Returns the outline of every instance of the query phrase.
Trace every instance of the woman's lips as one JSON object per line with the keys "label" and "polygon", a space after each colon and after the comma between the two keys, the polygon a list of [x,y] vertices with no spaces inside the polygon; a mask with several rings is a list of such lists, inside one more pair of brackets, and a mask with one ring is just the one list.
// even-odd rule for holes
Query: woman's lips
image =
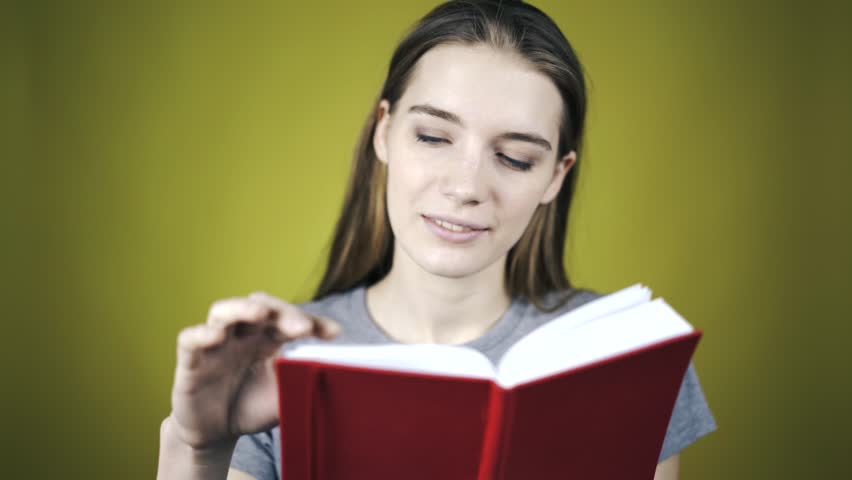
{"label": "woman's lips", "polygon": [[442,215],[429,215],[423,214],[423,216],[434,220],[438,220],[460,226],[469,228],[473,230],[486,230],[489,228],[483,225],[462,219],[454,217]]}
{"label": "woman's lips", "polygon": [[442,239],[451,243],[465,243],[470,242],[483,235],[489,230],[485,229],[481,229],[461,231],[453,231],[438,224],[434,218],[422,214],[422,216],[428,228],[437,236]]}

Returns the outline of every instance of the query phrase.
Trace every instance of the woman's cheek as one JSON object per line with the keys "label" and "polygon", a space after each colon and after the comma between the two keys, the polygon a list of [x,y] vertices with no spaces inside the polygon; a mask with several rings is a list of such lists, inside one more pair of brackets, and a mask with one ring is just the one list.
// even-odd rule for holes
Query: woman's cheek
{"label": "woman's cheek", "polygon": [[512,224],[512,229],[515,233],[520,232],[522,233],[531,219],[534,212],[538,204],[538,198],[533,190],[525,190],[509,196],[505,196],[505,202],[503,203],[505,210],[505,217],[508,223]]}
{"label": "woman's cheek", "polygon": [[423,158],[423,156],[412,156],[407,159],[405,167],[401,172],[401,178],[406,190],[411,194],[418,194],[429,181],[430,172],[434,170],[428,168],[429,163],[427,158]]}

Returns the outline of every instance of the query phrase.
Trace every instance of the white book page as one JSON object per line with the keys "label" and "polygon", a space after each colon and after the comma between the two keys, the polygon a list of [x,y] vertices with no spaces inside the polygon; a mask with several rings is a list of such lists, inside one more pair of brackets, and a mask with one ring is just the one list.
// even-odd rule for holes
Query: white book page
{"label": "white book page", "polygon": [[431,344],[395,344],[393,345],[359,346],[339,345],[301,345],[284,354],[284,358],[318,361],[335,364],[409,372],[476,378],[496,379],[496,368],[483,354],[469,347]]}
{"label": "white book page", "polygon": [[[649,288],[637,283],[631,286],[589,302],[550,321],[530,332],[513,345],[500,359],[501,364],[520,345],[528,343],[537,344],[541,342],[545,343],[554,338],[565,338],[571,335],[572,330],[585,323],[641,304],[651,300],[651,292]],[[529,351],[534,357],[535,351]],[[499,364],[496,370],[500,370]]]}
{"label": "white book page", "polygon": [[591,320],[623,310],[627,309],[651,300],[652,293],[650,289],[639,283],[635,284],[599,298],[568,312],[526,335],[524,339],[536,335],[552,335],[567,331],[574,327]]}
{"label": "white book page", "polygon": [[649,301],[651,297],[651,289],[638,283],[591,301],[548,322],[525,335],[502,356],[496,370],[500,371],[506,359],[518,355],[529,355],[532,360],[537,354],[532,346],[536,348],[542,344],[546,345],[554,339],[567,338],[572,335],[571,331],[585,323],[614,313],[628,309]]}
{"label": "white book page", "polygon": [[552,328],[556,333],[549,335],[532,335],[535,331],[515,344],[502,358],[499,366],[497,383],[505,388],[509,388],[589,363],[636,349],[690,332],[694,329],[662,299],[657,299],[589,321],[569,329]]}
{"label": "white book page", "polygon": [[[420,373],[490,379],[498,381],[497,368],[481,353],[469,347],[431,344],[355,345],[326,345],[311,344],[299,346],[283,354],[286,358],[317,361],[334,364]],[[525,336],[502,357],[500,369],[505,371],[504,375],[522,377],[526,368],[533,374],[549,370],[562,361],[561,349],[555,346],[541,352],[537,350],[573,336],[572,330],[602,317],[625,310],[648,301],[651,296],[650,290],[639,283],[589,302],[542,326]],[[515,356],[525,358],[504,367],[506,360]]]}

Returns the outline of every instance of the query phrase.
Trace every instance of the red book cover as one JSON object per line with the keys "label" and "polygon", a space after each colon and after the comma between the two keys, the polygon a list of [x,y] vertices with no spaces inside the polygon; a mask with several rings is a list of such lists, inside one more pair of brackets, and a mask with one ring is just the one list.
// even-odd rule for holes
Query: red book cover
{"label": "red book cover", "polygon": [[283,480],[398,479],[492,480],[551,479],[652,479],[682,380],[702,332],[694,331],[506,389],[487,379],[395,371],[282,357],[276,360],[279,394]]}

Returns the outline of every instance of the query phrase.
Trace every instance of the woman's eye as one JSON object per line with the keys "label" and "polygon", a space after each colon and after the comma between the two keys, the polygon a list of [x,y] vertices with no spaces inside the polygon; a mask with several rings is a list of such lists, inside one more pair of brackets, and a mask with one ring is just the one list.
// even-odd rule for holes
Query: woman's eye
{"label": "woman's eye", "polygon": [[442,138],[429,136],[421,134],[416,135],[418,143],[419,142],[423,142],[431,144],[436,144],[444,142],[446,142],[446,140]]}
{"label": "woman's eye", "polygon": [[505,163],[511,168],[521,171],[529,171],[532,167],[532,163],[516,160],[501,153],[498,153],[498,156],[502,158]]}
{"label": "woman's eye", "polygon": [[[532,163],[514,159],[499,152],[498,155],[506,165],[515,170],[522,171],[527,171],[531,169],[533,165]],[[442,143],[449,143],[449,141],[443,138],[430,136],[421,134],[416,134],[416,141],[434,145]]]}

